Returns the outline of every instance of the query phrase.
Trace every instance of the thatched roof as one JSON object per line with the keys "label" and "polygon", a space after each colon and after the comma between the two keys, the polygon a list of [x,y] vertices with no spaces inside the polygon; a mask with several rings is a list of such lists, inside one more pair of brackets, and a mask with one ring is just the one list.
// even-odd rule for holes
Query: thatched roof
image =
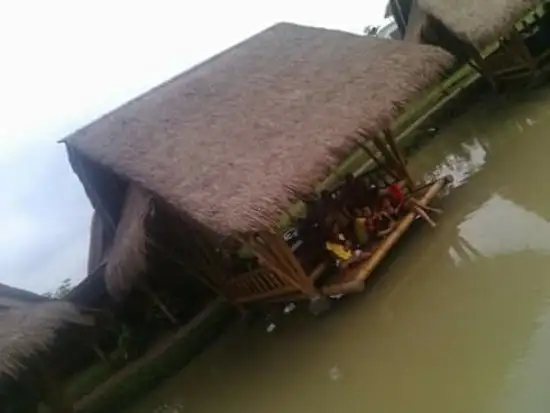
{"label": "thatched roof", "polygon": [[48,298],[31,292],[6,285],[0,283],[0,308],[9,308],[18,307],[30,303],[34,303],[43,302],[48,300]]}
{"label": "thatched roof", "polygon": [[388,126],[402,107],[452,64],[452,57],[438,48],[289,24],[279,24],[198,66],[105,116],[66,139],[69,148],[135,182],[165,200],[179,211],[219,233],[244,232],[274,224],[282,211],[295,200],[294,193],[307,193],[328,174],[329,168],[337,164],[356,147],[355,131],[360,127],[373,134]]}
{"label": "thatched roof", "polygon": [[[41,300],[33,301],[29,300],[24,304],[21,300],[18,305],[8,308],[4,307],[0,309],[0,376],[6,375],[15,376],[25,365],[29,358],[38,354],[47,349],[54,341],[58,329],[68,324],[92,325],[93,321],[91,317],[83,315],[75,306],[67,302],[46,299],[39,296]],[[15,289],[2,285],[0,289],[0,297],[14,297],[12,294]],[[15,295],[19,296],[20,289]]]}
{"label": "thatched roof", "polygon": [[418,0],[419,6],[425,11],[438,19],[463,40],[468,42],[479,48],[484,47],[497,40],[500,36],[505,35],[516,22],[542,1],[538,0]]}
{"label": "thatched roof", "polygon": [[412,7],[409,14],[407,22],[407,26],[405,32],[404,40],[412,42],[422,42],[422,34],[426,24],[427,24],[427,15],[422,9],[417,6],[415,1]]}
{"label": "thatched roof", "polygon": [[152,202],[152,196],[137,185],[133,184],[128,189],[121,216],[112,246],[108,256],[105,273],[105,282],[110,295],[119,299],[130,291],[135,284],[140,281],[146,267],[146,242],[147,238],[146,227],[146,219],[151,210]]}

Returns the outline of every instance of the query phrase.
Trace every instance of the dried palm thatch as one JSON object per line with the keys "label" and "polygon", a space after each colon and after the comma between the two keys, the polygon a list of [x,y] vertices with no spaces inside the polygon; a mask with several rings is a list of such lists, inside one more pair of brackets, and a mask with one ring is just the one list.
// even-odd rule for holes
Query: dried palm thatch
{"label": "dried palm thatch", "polygon": [[406,103],[435,80],[454,61],[449,54],[438,48],[289,24],[279,24],[200,65],[107,115],[64,140],[70,148],[149,190],[194,220],[219,233],[245,232],[274,225],[280,214],[294,201],[296,193],[310,193],[316,184],[356,146],[358,127],[373,135],[388,126]]}
{"label": "dried palm thatch", "polygon": [[415,5],[411,8],[408,20],[404,38],[405,41],[418,42],[424,41],[422,37],[423,31],[426,27],[427,23],[427,15],[421,8],[417,6],[415,1]]}
{"label": "dried palm thatch", "polygon": [[31,358],[48,349],[53,342],[59,329],[69,324],[92,325],[93,321],[92,317],[84,315],[73,305],[67,302],[51,300],[42,302],[32,302],[7,309],[0,310],[0,376],[7,375],[15,377],[26,366],[26,362]]}
{"label": "dried palm thatch", "polygon": [[418,0],[418,4],[425,12],[434,16],[463,40],[469,42],[478,48],[482,48],[495,41],[501,36],[506,34],[515,23],[533,8],[540,4],[541,0]]}
{"label": "dried palm thatch", "polygon": [[143,275],[146,265],[146,243],[147,239],[146,226],[146,219],[151,210],[152,202],[152,195],[133,183],[128,189],[122,212],[113,243],[108,256],[105,274],[105,280],[108,292],[112,297],[119,298],[128,293]]}

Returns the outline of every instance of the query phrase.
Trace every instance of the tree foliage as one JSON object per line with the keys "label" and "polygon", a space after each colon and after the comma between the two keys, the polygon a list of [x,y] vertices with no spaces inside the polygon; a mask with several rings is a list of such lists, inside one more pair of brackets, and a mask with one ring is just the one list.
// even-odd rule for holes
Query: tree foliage
{"label": "tree foliage", "polygon": [[57,288],[55,291],[45,293],[44,296],[53,299],[62,299],[67,296],[72,289],[72,280],[69,278],[65,278]]}

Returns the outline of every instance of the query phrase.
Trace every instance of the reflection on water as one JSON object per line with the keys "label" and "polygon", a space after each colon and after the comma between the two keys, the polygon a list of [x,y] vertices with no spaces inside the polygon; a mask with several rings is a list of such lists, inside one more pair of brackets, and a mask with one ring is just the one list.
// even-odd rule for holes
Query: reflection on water
{"label": "reflection on water", "polygon": [[268,333],[265,325],[254,328],[238,325],[184,369],[137,404],[129,413],[170,412],[170,406],[184,406],[187,413],[219,412],[230,413],[376,412],[471,413],[546,412],[550,401],[550,278],[547,270],[550,266],[550,197],[539,177],[550,176],[550,143],[546,131],[550,129],[550,91],[541,91],[513,100],[498,99],[477,105],[467,114],[449,123],[441,134],[411,159],[410,165],[419,177],[429,171],[436,175],[451,174],[455,179],[454,187],[443,201],[445,212],[434,230],[421,225],[385,263],[363,294],[342,298],[327,316],[316,318],[297,309],[276,319],[277,328]]}
{"label": "reflection on water", "polygon": [[469,215],[465,219],[458,227],[459,236],[483,256],[492,257],[531,250],[541,253],[546,253],[550,251],[550,223],[534,213],[529,211],[509,200],[503,198],[495,193],[490,199]]}

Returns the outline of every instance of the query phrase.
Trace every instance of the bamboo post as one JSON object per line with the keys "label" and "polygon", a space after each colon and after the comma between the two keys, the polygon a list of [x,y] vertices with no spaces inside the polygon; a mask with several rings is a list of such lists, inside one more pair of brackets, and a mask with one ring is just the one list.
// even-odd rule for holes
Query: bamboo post
{"label": "bamboo post", "polygon": [[468,51],[468,53],[475,64],[474,68],[477,68],[478,72],[490,83],[494,91],[498,91],[499,89],[498,83],[493,73],[488,66],[486,61],[481,55],[477,49],[473,48]]}
{"label": "bamboo post", "polygon": [[509,36],[512,53],[516,54],[527,66],[532,76],[537,73],[537,64],[535,60],[526,45],[524,40],[521,35],[516,28],[512,28]]}
{"label": "bamboo post", "polygon": [[387,142],[392,150],[393,154],[397,161],[411,191],[414,189],[415,184],[408,170],[404,157],[401,152],[396,143],[391,132],[387,130],[384,133]]}
{"label": "bamboo post", "polygon": [[96,355],[104,364],[108,366],[110,370],[114,370],[113,365],[111,361],[109,356],[99,347],[95,341],[94,340],[90,346]]}
{"label": "bamboo post", "polygon": [[172,324],[176,325],[179,323],[177,319],[170,311],[154,291],[149,287],[147,283],[143,283],[141,286],[142,291],[148,296],[151,300],[164,314],[169,320]]}
{"label": "bamboo post", "polygon": [[302,267],[286,243],[281,239],[279,235],[267,231],[263,234],[263,238],[270,247],[279,260],[295,275],[297,281],[301,287],[302,292],[308,295],[313,296],[318,295],[318,294],[312,282],[306,275]]}
{"label": "bamboo post", "polygon": [[399,0],[390,0],[390,2],[394,5],[397,10],[398,14],[398,16],[393,16],[397,19],[401,21],[401,26],[399,27],[402,37],[405,37],[406,28],[407,26],[404,14]]}
{"label": "bamboo post", "polygon": [[277,260],[262,246],[255,240],[250,236],[250,244],[254,253],[260,261],[267,269],[272,271],[276,274],[289,285],[293,286],[297,291],[302,291],[302,286],[292,277],[288,273],[284,268],[280,268],[277,264],[279,264]]}
{"label": "bamboo post", "polygon": [[[361,143],[359,143],[359,146],[364,150],[380,169],[387,171],[394,179],[398,180],[399,178],[394,172],[392,169],[383,164],[373,151],[369,148],[367,144]],[[385,181],[384,176],[382,179]],[[384,183],[388,184],[388,181]]]}

